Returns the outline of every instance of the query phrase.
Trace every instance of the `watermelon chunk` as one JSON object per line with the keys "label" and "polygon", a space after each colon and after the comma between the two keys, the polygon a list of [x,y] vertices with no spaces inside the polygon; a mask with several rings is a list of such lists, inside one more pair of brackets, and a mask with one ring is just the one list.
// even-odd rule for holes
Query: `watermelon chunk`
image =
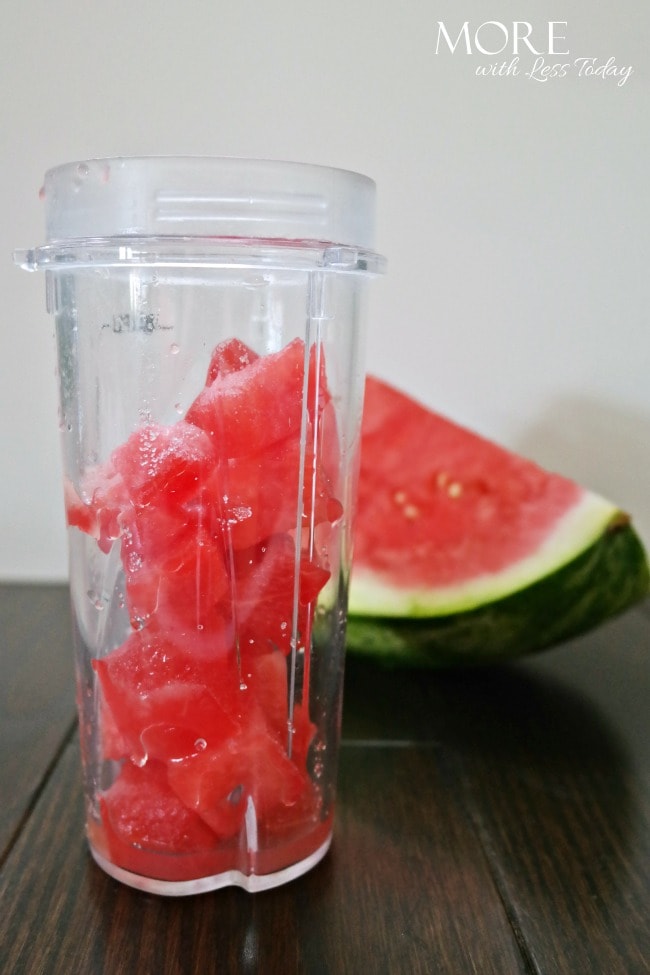
{"label": "watermelon chunk", "polygon": [[[69,527],[91,536],[104,553],[115,547],[123,568],[124,600],[132,627],[125,639],[91,662],[96,675],[100,758],[120,764],[114,782],[98,795],[100,819],[88,824],[92,842],[99,855],[126,870],[161,879],[187,880],[241,867],[253,872],[280,869],[326,842],[332,819],[323,814],[321,789],[310,773],[309,755],[316,728],[310,717],[309,655],[316,600],[331,576],[326,533],[335,531],[344,511],[335,494],[340,488],[340,454],[336,407],[328,390],[324,356],[297,339],[278,352],[261,357],[234,337],[214,348],[205,383],[184,419],[168,426],[147,422],[130,434],[103,463],[87,471],[79,487],[67,483],[65,499]],[[300,684],[288,676],[300,654]]]}
{"label": "watermelon chunk", "polygon": [[[156,632],[149,627],[132,633],[122,645],[104,658],[92,662],[98,676],[103,700],[109,708],[113,741],[117,730],[122,737],[134,762],[139,763],[146,759],[148,752],[142,736],[150,728],[185,729],[193,738],[221,742],[234,728],[227,712],[234,710],[239,681],[234,653],[231,647],[211,646],[212,654],[201,656],[186,645],[182,648],[175,644],[166,633]],[[155,731],[156,742],[161,736]]]}
{"label": "watermelon chunk", "polygon": [[186,420],[215,438],[223,454],[229,457],[235,457],[262,449],[287,437],[300,435],[301,425],[305,352],[303,341],[296,339],[281,350],[242,364],[242,368],[224,370],[221,363],[210,366],[208,380],[212,380],[199,394],[188,410]]}
{"label": "watermelon chunk", "polygon": [[[249,655],[278,648],[288,655],[291,648],[293,613],[295,546],[293,539],[287,535],[270,536],[263,544],[235,554],[234,562],[237,620],[240,642],[240,651]],[[303,646],[309,643],[307,608],[312,604],[329,578],[329,571],[303,557],[300,563],[298,585],[298,639]]]}
{"label": "watermelon chunk", "polygon": [[321,464],[316,466],[311,448],[304,451],[302,505],[298,507],[298,495],[301,452],[300,438],[291,436],[258,451],[230,459],[226,469],[217,466],[206,487],[206,499],[228,525],[228,542],[236,549],[247,548],[272,535],[295,529],[299,510],[303,526],[337,520],[342,515],[342,505],[333,495]]}
{"label": "watermelon chunk", "polygon": [[239,371],[259,358],[258,354],[235,336],[218,344],[213,351],[210,360],[205,385],[210,386],[220,376]]}
{"label": "watermelon chunk", "polygon": [[121,476],[131,502],[138,507],[143,507],[162,497],[171,505],[179,505],[195,494],[202,481],[213,468],[215,461],[214,449],[210,437],[194,426],[181,421],[171,426],[148,424],[138,429],[120,446],[112,454],[113,467]]}
{"label": "watermelon chunk", "polygon": [[382,381],[368,377],[362,433],[362,453],[348,628],[348,648],[354,652],[372,654],[386,661],[430,666],[486,662],[540,650],[582,633],[647,595],[650,579],[645,551],[627,516],[607,500],[437,415]]}
{"label": "watermelon chunk", "polygon": [[293,806],[308,788],[307,772],[298,768],[285,753],[284,749],[261,728],[257,728],[254,720],[249,720],[239,735],[231,737],[228,742],[216,748],[211,748],[170,765],[168,773],[170,785],[187,810],[194,812],[220,837],[231,836],[241,829],[250,801],[254,804],[256,819],[263,821],[283,808]]}
{"label": "watermelon chunk", "polygon": [[109,826],[112,836],[118,843],[135,845],[140,848],[166,853],[183,853],[215,847],[216,838],[201,818],[184,806],[167,784],[165,769],[162,764],[151,762],[141,769],[128,763],[123,766],[120,776],[100,798],[104,813],[104,822]]}

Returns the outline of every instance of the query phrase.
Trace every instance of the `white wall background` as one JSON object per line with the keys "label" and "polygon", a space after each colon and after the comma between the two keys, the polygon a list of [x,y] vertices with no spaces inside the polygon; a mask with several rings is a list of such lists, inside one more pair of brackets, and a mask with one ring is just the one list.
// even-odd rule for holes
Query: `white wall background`
{"label": "white wall background", "polygon": [[[33,1],[6,9],[0,40],[0,283],[3,305],[0,369],[0,579],[57,579],[66,575],[52,330],[44,309],[44,281],[11,266],[12,248],[43,242],[39,189],[45,169],[60,162],[101,155],[168,154],[248,155],[309,161],[355,169],[375,177],[379,188],[379,249],[390,258],[390,276],[375,291],[369,368],[445,413],[611,497],[632,512],[646,541],[650,541],[650,337],[648,330],[650,131],[648,60],[650,6],[643,0],[596,5],[590,0],[406,0],[403,4],[366,0],[282,0],[278,2],[203,0]],[[536,58],[523,50],[518,77],[476,77],[475,68],[513,57],[435,53],[439,19],[451,28],[528,19],[540,44],[549,19],[566,21],[568,56],[547,61],[592,57],[634,69],[622,87],[615,78],[577,77],[577,70],[543,84],[525,76]]]}

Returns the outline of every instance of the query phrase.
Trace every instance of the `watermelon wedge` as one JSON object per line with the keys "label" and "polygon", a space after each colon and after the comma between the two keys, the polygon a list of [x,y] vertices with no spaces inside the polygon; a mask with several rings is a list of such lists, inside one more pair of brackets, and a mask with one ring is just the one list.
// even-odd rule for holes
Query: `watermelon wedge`
{"label": "watermelon wedge", "polygon": [[352,652],[371,655],[389,663],[431,666],[498,661],[547,648],[590,629],[644,597],[649,592],[650,578],[645,550],[627,515],[607,500],[437,415],[382,381],[369,376],[366,385],[354,561],[350,591],[347,646]]}

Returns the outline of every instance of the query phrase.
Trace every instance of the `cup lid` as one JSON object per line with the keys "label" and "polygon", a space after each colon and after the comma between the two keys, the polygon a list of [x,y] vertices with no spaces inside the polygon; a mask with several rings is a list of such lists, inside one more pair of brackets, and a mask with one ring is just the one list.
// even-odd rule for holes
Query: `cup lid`
{"label": "cup lid", "polygon": [[120,236],[155,237],[203,237],[295,241],[314,241],[372,249],[375,243],[375,183],[366,176],[345,170],[309,164],[267,160],[209,157],[117,157],[69,163],[47,171],[42,194],[45,202],[47,242]]}

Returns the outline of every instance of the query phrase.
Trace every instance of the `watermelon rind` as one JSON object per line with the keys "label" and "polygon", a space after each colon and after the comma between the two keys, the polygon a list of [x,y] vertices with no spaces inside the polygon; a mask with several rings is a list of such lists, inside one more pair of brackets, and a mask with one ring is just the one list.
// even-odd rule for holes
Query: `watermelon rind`
{"label": "watermelon rind", "polygon": [[[389,587],[384,583],[373,594],[367,577],[362,585],[353,577],[347,633],[347,647],[352,653],[369,656],[388,665],[431,667],[484,664],[510,659],[547,649],[588,631],[643,599],[649,593],[650,577],[645,549],[627,516],[599,497],[586,492],[582,513],[566,536],[567,544],[542,555],[526,569],[508,592],[504,583],[498,596],[499,587],[483,589],[480,599],[443,598],[437,593],[402,593],[381,604],[378,593],[387,596]],[[369,612],[368,607],[391,607],[386,616]],[[574,541],[573,557],[567,557],[570,535]],[[582,545],[579,540],[578,524],[583,524]],[[558,525],[560,536],[570,526]]]}
{"label": "watermelon rind", "polygon": [[558,521],[529,555],[498,571],[472,577],[459,583],[432,588],[407,588],[394,583],[390,576],[384,576],[363,565],[355,566],[352,578],[349,602],[350,612],[364,615],[414,618],[444,615],[466,611],[489,602],[495,601],[524,588],[555,571],[592,545],[621,514],[611,502],[589,491],[583,491],[579,499]]}

